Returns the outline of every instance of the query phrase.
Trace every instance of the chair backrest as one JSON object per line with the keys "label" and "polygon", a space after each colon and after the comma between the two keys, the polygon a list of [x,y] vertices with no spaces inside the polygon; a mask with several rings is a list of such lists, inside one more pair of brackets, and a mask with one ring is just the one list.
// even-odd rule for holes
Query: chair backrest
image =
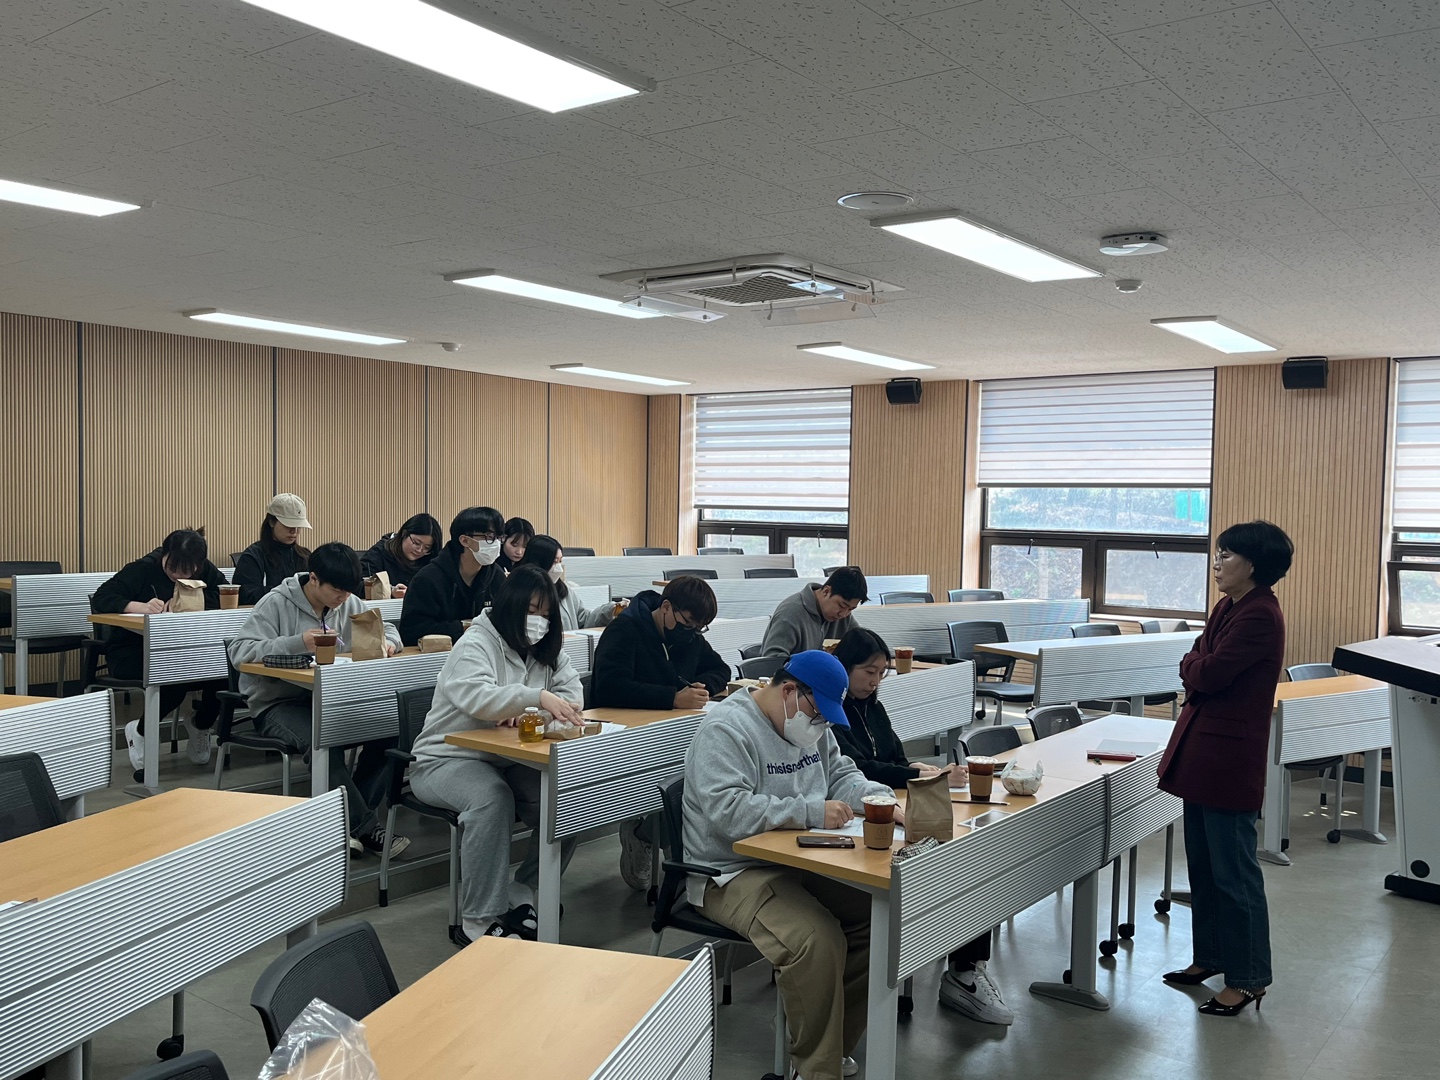
{"label": "chair backrest", "polygon": [[748,579],[777,578],[798,578],[798,572],[795,568],[773,567],[759,567],[744,569],[744,577]]}
{"label": "chair backrest", "polygon": [[763,653],[763,643],[758,643],[742,647],[739,651],[740,659],[745,660],[760,657]]}
{"label": "chair backrest", "polygon": [[1118,624],[1105,622],[1088,622],[1070,626],[1072,638],[1078,638],[1103,637],[1120,635],[1122,631]]}
{"label": "chair backrest", "polygon": [[332,926],[285,952],[268,966],[256,982],[250,1001],[261,1017],[270,1049],[274,1049],[287,1028],[313,999],[318,998],[358,1021],[398,994],[398,986],[378,937],[369,922],[359,921]]}
{"label": "chair backrest", "polygon": [[844,568],[841,566],[823,567],[822,572],[825,577],[828,577],[837,571]]}
{"label": "chair backrest", "polygon": [[232,552],[230,555],[231,567],[238,566],[238,560],[244,552]]}
{"label": "chair backrest", "polygon": [[884,604],[926,604],[933,603],[933,594],[926,592],[887,592],[879,594],[879,603]]}
{"label": "chair backrest", "polygon": [[624,547],[622,550],[622,555],[627,556],[671,556],[673,553],[671,549],[667,547]]}
{"label": "chair backrest", "polygon": [[591,547],[565,546],[562,549],[566,556],[595,557],[595,549]]}
{"label": "chair backrest", "polygon": [[978,675],[983,667],[1003,666],[1006,658],[984,652],[977,655],[974,647],[979,644],[1000,643],[1008,640],[1003,622],[971,620],[947,623],[953,656],[958,660],[976,662]]}
{"label": "chair backrest", "polygon": [[1149,619],[1140,621],[1139,625],[1142,633],[1149,634],[1188,632],[1191,628],[1184,619],[1171,620]]}
{"label": "chair backrest", "polygon": [[949,591],[949,601],[956,602],[998,601],[1006,599],[1003,590],[985,589],[954,589]]}
{"label": "chair backrest", "polygon": [[770,678],[783,667],[788,657],[778,656],[761,656],[742,660],[738,666],[741,678],[752,679]]}
{"label": "chair backrest", "polygon": [[[62,574],[61,564],[57,561],[0,561],[0,578],[12,578],[16,576],[30,574]],[[0,592],[0,628],[7,628],[12,625],[11,604],[11,597],[9,592]]]}
{"label": "chair backrest", "polygon": [[435,686],[414,688],[396,693],[399,719],[397,749],[405,753],[410,753],[415,740],[421,731],[432,705]]}
{"label": "chair backrest", "polygon": [[744,548],[738,547],[715,546],[699,547],[696,554],[701,555],[741,555],[745,554]]}
{"label": "chair backrest", "polygon": [[1003,724],[972,731],[960,742],[966,755],[985,756],[993,756],[1018,747],[1023,744],[1018,729],[1012,725]]}
{"label": "chair backrest", "polygon": [[1290,680],[1296,682],[1317,679],[1336,677],[1338,673],[1332,665],[1327,663],[1307,663],[1286,668]]}
{"label": "chair backrest", "polygon": [[592,707],[592,693],[593,671],[586,671],[579,674],[579,679],[582,691],[582,707],[587,709]]}
{"label": "chair backrest", "polygon": [[1027,714],[1036,740],[1047,738],[1057,733],[1079,727],[1084,721],[1084,717],[1078,706],[1071,704],[1040,706],[1031,710]]}
{"label": "chair backrest", "polygon": [[213,1051],[199,1050],[148,1066],[127,1075],[123,1080],[229,1080],[227,1071],[220,1059]]}
{"label": "chair backrest", "polygon": [[1140,620],[1139,626],[1142,634],[1158,634],[1163,632],[1163,628],[1159,620],[1154,619]]}
{"label": "chair backrest", "polygon": [[714,569],[698,568],[674,569],[662,571],[663,580],[670,581],[682,576],[693,576],[709,580],[718,580],[718,574]]}
{"label": "chair backrest", "polygon": [[45,764],[37,753],[28,753],[0,756],[0,842],[7,841],[61,824],[64,819],[60,804]]}

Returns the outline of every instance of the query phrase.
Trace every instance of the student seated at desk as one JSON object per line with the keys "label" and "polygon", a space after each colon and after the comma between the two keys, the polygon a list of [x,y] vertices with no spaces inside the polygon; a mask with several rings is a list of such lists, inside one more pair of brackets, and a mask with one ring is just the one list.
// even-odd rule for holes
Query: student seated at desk
{"label": "student seated at desk", "polygon": [[[415,759],[408,771],[412,789],[425,802],[456,811],[461,823],[461,904],[463,945],[483,936],[536,939],[537,921],[532,897],[538,882],[538,845],[534,836],[514,881],[531,895],[531,902],[511,905],[509,872],[512,826],[517,817],[539,833],[540,773],[531,767],[445,742],[445,735],[475,729],[478,721],[492,721],[513,729],[526,708],[535,707],[566,723],[582,723],[580,680],[562,646],[563,635],[556,592],[547,575],[533,566],[518,567],[501,585],[492,608],[478,616],[450,653],[438,677],[431,709],[412,749]],[[573,854],[575,838],[562,841],[562,870]]]}
{"label": "student seated at desk", "polygon": [[787,656],[797,652],[821,649],[825,640],[841,638],[854,627],[853,612],[867,597],[867,580],[857,566],[837,568],[822,585],[808,585],[779,603],[771,617],[762,642],[763,656]]}
{"label": "student seated at desk", "polygon": [[[311,552],[307,572],[285,579],[259,602],[229,648],[233,664],[259,663],[266,655],[314,653],[316,633],[337,633],[339,652],[347,651],[351,635],[350,616],[363,610],[363,579],[355,550],[342,543],[326,543]],[[353,773],[345,764],[344,747],[328,750],[331,782],[346,789],[351,856],[383,852],[384,830],[377,817],[387,788],[392,764],[385,751],[396,744],[395,738],[362,743]],[[312,744],[312,692],[305,687],[276,678],[241,673],[240,690],[246,697],[256,733],[283,741],[297,752],[309,752]],[[399,650],[399,637],[393,625],[385,623],[387,656]],[[402,852],[411,841],[396,834],[389,849],[392,857]]]}
{"label": "student seated at desk", "polygon": [[[206,609],[219,608],[219,587],[225,580],[208,557],[208,547],[203,528],[172,530],[160,547],[126,566],[98,588],[91,598],[91,610],[96,614],[156,614],[168,610],[177,579],[203,580]],[[170,715],[194,690],[202,694],[190,719],[185,720],[187,757],[198,766],[209,762],[211,751],[211,730],[219,714],[219,703],[216,692],[224,687],[223,681],[198,682],[160,687],[160,716]],[[104,627],[106,664],[111,678],[141,680],[144,672],[144,640],[140,635],[115,627]],[[138,773],[144,768],[143,719],[125,724],[125,734],[131,767]]]}
{"label": "student seated at desk", "polygon": [[836,1080],[855,1071],[850,1056],[865,1030],[870,932],[870,902],[865,893],[825,877],[736,855],[735,842],[775,829],[839,828],[853,818],[866,794],[891,795],[889,786],[869,781],[841,751],[830,729],[849,726],[842,702],[849,684],[840,662],[821,651],[795,653],[765,688],[735,693],[711,710],[698,729],[686,754],[683,810],[684,848],[688,862],[722,871],[717,878],[689,877],[687,897],[705,916],[745,936],[772,963],[784,1002],[796,1072],[807,1080]]}
{"label": "student seated at desk", "polygon": [[532,523],[522,517],[514,517],[504,521],[501,549],[497,564],[505,573],[511,572],[522,560],[529,543],[536,535],[536,531]]}
{"label": "student seated at desk", "polygon": [[464,622],[478,616],[503,580],[504,574],[496,564],[501,548],[500,537],[504,520],[498,511],[489,507],[470,507],[457,514],[450,526],[450,539],[433,562],[416,574],[405,594],[399,627],[401,638],[406,645],[416,645],[423,635],[444,634],[456,642],[464,632]]}
{"label": "student seated at desk", "polygon": [[241,587],[239,602],[241,606],[254,606],[267,593],[287,578],[305,571],[310,552],[298,542],[300,530],[311,530],[304,501],[294,494],[283,493],[274,496],[267,506],[258,540],[246,548],[236,560],[233,582]]}
{"label": "student seated at desk", "polygon": [[518,565],[533,565],[546,573],[554,584],[560,603],[563,628],[567,631],[608,625],[615,617],[615,603],[607,601],[594,610],[583,607],[574,593],[568,588],[564,578],[563,550],[554,538],[543,534],[531,538]]}
{"label": "student seated at desk", "polygon": [[[831,729],[840,748],[870,780],[901,788],[912,779],[933,777],[942,771],[934,765],[909,761],[877,692],[881,682],[890,672],[891,650],[883,639],[871,629],[856,627],[842,638],[833,655],[847,671],[850,689],[843,706],[850,726]],[[940,985],[939,1002],[979,1022],[1010,1025],[1015,1019],[987,971],[992,937],[988,931],[950,954],[948,968]],[[963,764],[951,768],[964,770]]]}
{"label": "student seated at desk", "polygon": [[443,543],[443,536],[439,522],[426,512],[410,516],[397,532],[383,536],[360,557],[363,574],[370,575],[386,572],[392,587],[392,597],[403,597],[409,584],[419,572],[437,558]]}

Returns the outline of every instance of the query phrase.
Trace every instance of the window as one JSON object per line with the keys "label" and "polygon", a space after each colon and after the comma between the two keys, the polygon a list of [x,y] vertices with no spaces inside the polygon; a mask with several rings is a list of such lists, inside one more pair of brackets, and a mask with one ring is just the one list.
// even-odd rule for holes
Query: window
{"label": "window", "polygon": [[793,553],[800,576],[819,576],[824,567],[847,563],[851,391],[847,388],[785,392],[703,395],[696,398],[695,505],[699,513],[698,535],[701,546],[741,546],[749,553]]}
{"label": "window", "polygon": [[1393,484],[1391,499],[1393,535],[1387,571],[1389,599],[1388,626],[1392,634],[1434,633],[1440,626],[1440,357],[1403,360],[1398,365]]}
{"label": "window", "polygon": [[981,580],[1015,598],[1090,598],[1093,611],[1113,614],[1202,616],[1207,606],[1210,465],[1213,409],[1213,370],[985,382],[982,386],[979,479],[984,492]]}

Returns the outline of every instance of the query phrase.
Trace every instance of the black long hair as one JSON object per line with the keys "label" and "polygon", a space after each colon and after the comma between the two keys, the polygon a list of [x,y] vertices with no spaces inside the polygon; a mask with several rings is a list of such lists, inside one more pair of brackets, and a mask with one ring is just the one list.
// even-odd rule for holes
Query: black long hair
{"label": "black long hair", "polygon": [[[532,537],[528,543],[525,554],[515,567],[532,565],[547,573],[553,568],[557,555],[563,550],[559,542],[549,535],[541,534]],[[552,581],[558,596],[563,601],[568,595],[568,588],[563,580]]]}
{"label": "black long hair", "polygon": [[[442,528],[438,520],[428,513],[419,513],[409,517],[387,543],[388,552],[403,565],[410,565],[411,561],[403,552],[402,542],[408,537],[413,535],[430,537],[432,541],[430,552],[421,558],[427,562],[438,555],[444,543]],[[414,565],[421,565],[418,560]]]}
{"label": "black long hair", "polygon": [[203,525],[197,529],[177,529],[168,534],[161,545],[162,568],[168,563],[170,570],[184,578],[192,578],[202,571],[208,560],[208,544],[204,534],[205,530]]}
{"label": "black long hair", "polygon": [[[489,614],[491,622],[506,644],[522,657],[530,655],[552,669],[556,669],[563,643],[563,627],[558,596],[547,574],[535,566],[517,567],[499,587]],[[538,595],[548,599],[550,610],[549,629],[544,637],[532,647],[525,642],[525,626],[531,599]]]}
{"label": "black long hair", "polygon": [[266,561],[271,567],[280,568],[280,559],[293,550],[294,556],[307,563],[311,553],[309,549],[300,544],[298,538],[294,545],[284,545],[274,540],[273,527],[279,522],[275,516],[267,513],[260,528],[259,542],[265,555]]}

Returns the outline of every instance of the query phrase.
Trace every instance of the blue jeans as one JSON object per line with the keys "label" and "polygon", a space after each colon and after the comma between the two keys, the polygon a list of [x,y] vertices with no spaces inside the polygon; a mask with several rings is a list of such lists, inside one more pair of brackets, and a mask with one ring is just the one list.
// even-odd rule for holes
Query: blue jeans
{"label": "blue jeans", "polygon": [[1262,872],[1257,859],[1256,813],[1218,809],[1187,801],[1184,805],[1184,829],[1192,902],[1193,964],[1225,973],[1225,985],[1238,989],[1259,990],[1272,982],[1268,913]]}

